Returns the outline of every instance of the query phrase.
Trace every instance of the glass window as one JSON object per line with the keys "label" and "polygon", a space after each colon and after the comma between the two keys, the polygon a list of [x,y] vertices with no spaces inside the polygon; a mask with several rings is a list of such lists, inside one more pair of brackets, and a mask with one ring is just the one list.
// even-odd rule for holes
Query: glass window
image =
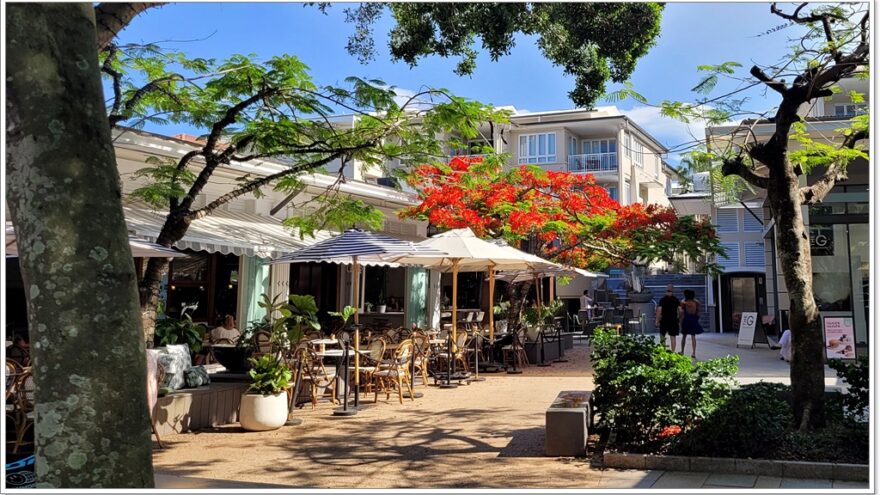
{"label": "glass window", "polygon": [[569,155],[576,155],[577,153],[577,142],[576,138],[572,137],[569,140]]}
{"label": "glass window", "polygon": [[859,202],[855,203],[847,203],[847,213],[852,214],[869,214],[870,210],[870,204],[866,202]]}
{"label": "glass window", "polygon": [[607,189],[609,195],[612,199],[617,200],[618,200],[617,193],[617,187],[613,186],[609,186]]}
{"label": "glass window", "polygon": [[814,296],[820,311],[852,311],[852,296],[846,224],[822,225],[813,223],[810,227],[810,242],[812,258]]}
{"label": "glass window", "polygon": [[809,208],[809,213],[811,216],[816,215],[837,215],[846,213],[846,203],[821,203],[823,204],[811,205]]}
{"label": "glass window", "polygon": [[178,282],[185,281],[202,282],[207,281],[208,261],[209,254],[200,252],[191,254],[183,258],[176,258],[172,263],[172,282]]}
{"label": "glass window", "polygon": [[555,133],[543,133],[541,134],[534,134],[520,137],[520,150],[518,160],[519,164],[536,163],[540,164],[556,162],[556,137]]}

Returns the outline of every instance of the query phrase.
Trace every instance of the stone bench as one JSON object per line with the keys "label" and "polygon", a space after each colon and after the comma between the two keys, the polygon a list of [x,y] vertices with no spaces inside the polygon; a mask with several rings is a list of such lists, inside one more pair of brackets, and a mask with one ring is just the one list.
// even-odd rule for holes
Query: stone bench
{"label": "stone bench", "polygon": [[545,420],[545,455],[550,456],[584,456],[587,452],[588,428],[591,422],[591,406],[592,396],[590,391],[562,391],[546,411]]}

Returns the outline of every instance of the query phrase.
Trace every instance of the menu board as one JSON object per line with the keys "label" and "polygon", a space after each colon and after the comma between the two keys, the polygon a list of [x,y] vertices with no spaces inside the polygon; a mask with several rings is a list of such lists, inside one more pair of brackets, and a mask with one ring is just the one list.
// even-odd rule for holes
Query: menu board
{"label": "menu board", "polygon": [[855,344],[855,338],[853,322],[853,318],[849,317],[825,317],[823,321],[823,327],[825,339],[825,345],[826,357],[829,359],[856,359]]}

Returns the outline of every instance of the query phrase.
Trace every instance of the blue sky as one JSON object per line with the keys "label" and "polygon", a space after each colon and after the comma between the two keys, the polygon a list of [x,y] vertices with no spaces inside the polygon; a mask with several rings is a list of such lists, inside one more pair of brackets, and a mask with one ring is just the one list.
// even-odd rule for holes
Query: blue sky
{"label": "blue sky", "polygon": [[[368,65],[362,65],[345,51],[345,44],[354,27],[344,22],[344,9],[353,4],[334,4],[324,16],[316,7],[282,3],[179,3],[152,10],[136,19],[120,36],[120,42],[153,42],[169,40],[202,40],[165,44],[183,50],[192,56],[222,58],[237,53],[253,53],[262,58],[284,53],[296,55],[310,66],[314,80],[320,84],[341,84],[346,76],[355,75],[381,79],[400,88],[415,90],[423,86],[444,87],[458,95],[497,105],[513,105],[520,110],[539,111],[574,108],[567,95],[574,81],[545,59],[535,45],[535,38],[520,36],[511,54],[494,63],[484,54],[480,55],[475,73],[470,77],[458,77],[452,71],[457,60],[430,56],[413,69],[404,63],[392,63],[387,48],[387,33],[392,23],[388,15],[375,27],[377,59]],[[696,97],[690,90],[700,78],[696,65],[736,61],[743,64],[744,73],[753,62],[768,64],[775,62],[787,52],[787,39],[795,34],[792,27],[766,36],[757,36],[785,22],[769,13],[769,3],[669,3],[664,10],[660,39],[641,61],[630,79],[636,89],[654,103],[665,99],[691,101]],[[690,126],[661,117],[655,109],[627,100],[616,105],[669,147],[691,140],[689,132],[701,137],[703,130],[699,123]],[[751,91],[750,108],[763,111],[775,104],[774,98],[763,91]],[[154,131],[170,134],[193,130],[179,127],[147,128]],[[600,100],[599,106],[611,104]]]}

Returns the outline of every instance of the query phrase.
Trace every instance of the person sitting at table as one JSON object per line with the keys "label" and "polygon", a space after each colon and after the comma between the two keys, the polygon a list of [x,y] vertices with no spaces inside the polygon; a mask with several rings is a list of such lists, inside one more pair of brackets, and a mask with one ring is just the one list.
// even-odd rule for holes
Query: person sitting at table
{"label": "person sitting at table", "polygon": [[240,332],[236,327],[235,320],[232,315],[226,314],[223,324],[212,329],[210,333],[211,341],[214,342],[224,339],[234,342],[240,337]]}
{"label": "person sitting at table", "polygon": [[386,304],[386,311],[395,312],[396,312],[400,311],[400,307],[399,303],[395,297],[391,296],[387,299]]}

